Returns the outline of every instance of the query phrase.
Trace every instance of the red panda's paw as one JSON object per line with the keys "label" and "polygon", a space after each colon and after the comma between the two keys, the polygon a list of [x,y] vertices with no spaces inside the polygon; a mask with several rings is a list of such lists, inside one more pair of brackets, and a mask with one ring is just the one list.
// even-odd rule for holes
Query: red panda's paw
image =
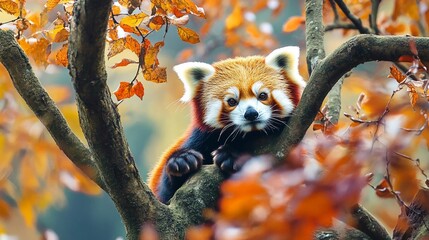
{"label": "red panda's paw", "polygon": [[166,171],[168,175],[177,176],[182,176],[195,171],[199,169],[201,167],[203,159],[203,155],[199,152],[191,149],[186,149],[173,154],[172,156],[168,161],[166,167]]}
{"label": "red panda's paw", "polygon": [[232,151],[226,147],[221,145],[218,149],[212,152],[213,160],[214,162],[223,172],[228,173],[234,173],[240,170],[244,163],[251,158],[251,154],[242,154]]}

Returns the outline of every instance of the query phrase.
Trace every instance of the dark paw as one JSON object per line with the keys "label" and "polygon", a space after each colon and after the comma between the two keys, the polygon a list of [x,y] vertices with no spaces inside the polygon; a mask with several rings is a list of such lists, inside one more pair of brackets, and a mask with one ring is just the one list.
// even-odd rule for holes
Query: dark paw
{"label": "dark paw", "polygon": [[213,160],[214,162],[223,172],[228,173],[233,173],[239,171],[246,161],[251,158],[251,155],[247,154],[240,154],[236,152],[232,151],[227,148],[223,146],[221,146],[216,150],[212,152]]}
{"label": "dark paw", "polygon": [[182,176],[189,173],[193,172],[199,169],[201,166],[203,159],[203,155],[195,150],[189,149],[177,153],[172,155],[172,156],[168,161],[166,168],[166,171],[168,175],[178,176]]}

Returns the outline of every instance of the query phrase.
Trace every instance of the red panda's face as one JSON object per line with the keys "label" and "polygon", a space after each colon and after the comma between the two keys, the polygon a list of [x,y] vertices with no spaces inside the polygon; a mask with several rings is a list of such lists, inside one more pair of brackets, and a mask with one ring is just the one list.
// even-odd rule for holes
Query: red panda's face
{"label": "red panda's face", "polygon": [[197,113],[200,123],[212,128],[245,132],[256,131],[265,131],[283,122],[284,118],[290,115],[298,102],[305,84],[298,72],[298,61],[299,49],[295,47],[285,47],[274,51],[266,57],[257,56],[229,59],[217,62],[212,65],[196,62],[180,64],[174,68],[185,85],[185,94],[182,98],[182,101],[194,100],[198,109]]}

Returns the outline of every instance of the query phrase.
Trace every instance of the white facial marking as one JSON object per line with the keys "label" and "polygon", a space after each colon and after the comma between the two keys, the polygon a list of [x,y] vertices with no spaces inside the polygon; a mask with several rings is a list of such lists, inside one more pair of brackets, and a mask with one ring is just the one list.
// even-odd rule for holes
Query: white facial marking
{"label": "white facial marking", "polygon": [[[251,97],[253,98],[240,100],[239,104],[237,106],[234,110],[230,112],[230,119],[237,127],[238,125],[243,132],[248,132],[252,131],[252,128],[256,128],[257,130],[261,130],[265,128],[268,122],[271,117],[272,112],[271,111],[271,107],[260,102],[255,97]],[[250,121],[244,118],[245,111],[250,107],[254,108],[258,112],[258,116],[255,121]]]}
{"label": "white facial marking", "polygon": [[237,100],[239,99],[239,89],[236,87],[229,87],[231,88],[227,89],[226,94],[224,100],[226,101],[230,98],[232,97],[233,98]]}
{"label": "white facial marking", "polygon": [[252,92],[256,95],[258,94],[260,90],[263,85],[264,84],[260,81],[255,82],[252,86]]}
{"label": "white facial marking", "polygon": [[222,101],[216,99],[214,100],[213,100],[208,103],[206,108],[205,111],[204,119],[203,120],[206,125],[216,128],[219,128],[223,127],[221,123],[219,122],[219,118],[222,111]]}
{"label": "white facial marking", "polygon": [[290,115],[294,108],[294,105],[291,100],[290,97],[287,96],[286,93],[280,90],[275,90],[271,93],[273,97],[280,106],[282,109],[281,108],[281,113],[282,117],[286,117]]}

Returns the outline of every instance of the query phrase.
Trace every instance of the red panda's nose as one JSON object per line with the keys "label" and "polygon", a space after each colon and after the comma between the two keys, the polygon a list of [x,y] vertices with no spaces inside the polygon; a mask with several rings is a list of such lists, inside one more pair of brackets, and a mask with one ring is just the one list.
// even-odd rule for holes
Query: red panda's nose
{"label": "red panda's nose", "polygon": [[258,117],[258,113],[254,108],[249,106],[246,110],[245,115],[244,113],[244,117],[246,120],[253,121]]}

